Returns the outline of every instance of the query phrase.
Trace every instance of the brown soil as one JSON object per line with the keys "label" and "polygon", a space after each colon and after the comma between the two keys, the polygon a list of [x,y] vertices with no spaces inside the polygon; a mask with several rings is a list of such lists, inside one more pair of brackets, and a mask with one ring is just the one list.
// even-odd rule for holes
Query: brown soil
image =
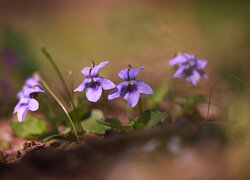
{"label": "brown soil", "polygon": [[[234,163],[240,161],[244,153],[237,157],[235,151],[231,151],[229,145],[223,135],[221,136],[208,131],[207,124],[194,128],[187,118],[180,118],[173,125],[164,124],[150,130],[146,131],[129,132],[125,133],[109,132],[103,137],[88,135],[82,144],[78,144],[62,140],[57,140],[47,143],[41,143],[32,141],[28,141],[23,144],[22,150],[11,154],[1,154],[0,174],[0,178],[9,180],[20,179],[102,179],[106,180],[121,179],[130,179],[134,180],[141,179],[164,179],[168,178],[173,179],[234,179],[238,177],[246,178],[250,176],[246,168],[241,170],[233,165]],[[181,140],[179,146],[169,148],[169,143],[177,137]]]}

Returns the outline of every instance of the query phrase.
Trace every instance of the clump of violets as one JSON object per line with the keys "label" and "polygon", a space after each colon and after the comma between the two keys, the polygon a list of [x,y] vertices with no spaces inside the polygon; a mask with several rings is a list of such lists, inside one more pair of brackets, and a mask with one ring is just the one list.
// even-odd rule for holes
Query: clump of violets
{"label": "clump of violets", "polygon": [[26,80],[23,87],[21,91],[18,92],[17,97],[19,100],[19,101],[15,107],[14,110],[13,114],[17,113],[18,121],[22,122],[26,114],[29,110],[34,111],[38,110],[39,106],[39,104],[37,100],[34,99],[38,96],[38,94],[41,92],[45,92],[40,88],[41,86],[39,82],[39,78],[38,74],[35,74],[35,75],[27,79]]}
{"label": "clump of violets", "polygon": [[118,74],[118,76],[124,81],[122,82],[116,86],[116,88],[109,94],[108,99],[111,100],[115,98],[117,98],[121,96],[126,100],[131,107],[133,107],[137,104],[140,97],[140,93],[149,95],[153,93],[153,91],[151,87],[149,85],[142,81],[136,80],[137,74],[138,76],[139,71],[144,69],[144,67],[141,67],[134,69],[129,65],[129,67],[120,71]]}
{"label": "clump of violets", "polygon": [[86,78],[84,79],[82,84],[81,84],[73,91],[76,92],[81,92],[85,90],[86,88],[86,96],[89,101],[93,102],[97,102],[101,96],[102,94],[102,89],[106,90],[113,89],[115,86],[115,84],[110,80],[104,78],[98,75],[98,71],[105,66],[110,62],[108,61],[103,62],[96,66],[92,60],[91,67],[86,67],[81,71]]}
{"label": "clump of violets", "polygon": [[199,59],[194,55],[193,54],[183,53],[184,54],[179,54],[174,58],[169,61],[169,65],[172,66],[178,65],[178,69],[177,70],[173,76],[173,78],[180,78],[184,76],[187,82],[190,82],[194,85],[192,86],[196,86],[196,85],[199,80],[201,75],[204,79],[208,79],[208,77],[203,70],[207,64],[207,61]]}

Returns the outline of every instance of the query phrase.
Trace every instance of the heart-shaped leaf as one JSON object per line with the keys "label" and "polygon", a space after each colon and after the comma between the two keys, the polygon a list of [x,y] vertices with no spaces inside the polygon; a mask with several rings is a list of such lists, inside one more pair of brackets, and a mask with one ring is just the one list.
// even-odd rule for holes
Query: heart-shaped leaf
{"label": "heart-shaped leaf", "polygon": [[132,119],[130,119],[130,122],[126,125],[122,125],[122,123],[118,120],[120,119],[112,118],[106,118],[104,122],[100,121],[98,121],[98,123],[109,126],[110,127],[117,130],[121,131],[125,131],[131,129],[135,123],[136,122]]}
{"label": "heart-shaped leaf", "polygon": [[163,115],[160,111],[154,110],[147,110],[143,112],[142,112],[139,117],[134,126],[135,129],[138,130],[144,129],[148,129],[152,127],[153,127],[159,123],[164,116]]}
{"label": "heart-shaped leaf", "polygon": [[111,128],[105,125],[99,123],[96,121],[103,121],[104,116],[102,111],[100,110],[95,109],[93,110],[92,110],[88,117],[87,117],[81,121],[82,128],[87,132],[92,132],[98,134],[104,134],[106,130],[112,129]]}
{"label": "heart-shaped leaf", "polygon": [[47,132],[46,126],[44,121],[41,119],[36,118],[32,118],[21,122],[10,123],[12,124],[10,125],[14,132],[19,136],[25,138],[33,138],[38,137]]}

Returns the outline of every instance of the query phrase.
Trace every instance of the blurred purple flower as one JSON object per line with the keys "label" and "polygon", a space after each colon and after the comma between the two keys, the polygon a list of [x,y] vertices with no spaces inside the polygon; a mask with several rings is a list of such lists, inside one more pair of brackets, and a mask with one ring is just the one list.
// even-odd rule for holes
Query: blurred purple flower
{"label": "blurred purple flower", "polygon": [[29,97],[29,96],[33,98],[35,98],[38,94],[40,92],[45,92],[40,88],[41,86],[39,82],[39,76],[38,74],[34,74],[33,76],[26,79],[24,84],[22,90],[20,90],[17,94],[17,98],[19,99],[23,97]]}
{"label": "blurred purple flower", "polygon": [[2,51],[2,59],[4,66],[10,68],[10,69],[14,69],[16,67],[20,64],[20,60],[18,56],[17,52],[15,52],[15,51],[11,49],[6,47],[7,48],[3,48]]}
{"label": "blurred purple flower", "polygon": [[38,110],[39,106],[39,105],[38,101],[32,98],[28,98],[22,97],[24,98],[21,98],[16,106],[15,106],[13,114],[17,113],[18,121],[22,122],[25,116],[28,111],[29,110],[34,111]]}
{"label": "blurred purple flower", "polygon": [[13,114],[17,113],[18,120],[21,122],[24,118],[28,110],[35,111],[39,108],[39,104],[35,99],[40,92],[45,92],[40,88],[41,86],[39,82],[39,77],[36,73],[35,75],[27,79],[26,80],[22,90],[18,92],[17,96],[19,100],[19,101],[15,107],[13,113]]}
{"label": "blurred purple flower", "polygon": [[128,103],[131,107],[134,107],[138,102],[140,95],[140,93],[145,94],[152,94],[153,92],[152,88],[149,85],[142,81],[136,80],[137,75],[139,72],[139,71],[144,69],[144,67],[141,67],[134,69],[129,65],[129,67],[120,71],[118,74],[118,76],[124,81],[122,82],[116,86],[116,88],[109,94],[108,99],[111,100],[118,97],[123,96],[123,97]]}
{"label": "blurred purple flower", "polygon": [[206,79],[208,79],[208,77],[202,69],[207,65],[207,61],[198,59],[195,55],[185,53],[183,54],[179,54],[174,58],[169,61],[169,65],[171,66],[178,65],[178,69],[177,70],[173,76],[173,78],[180,78],[183,76],[185,76],[186,80],[187,81],[192,83],[195,87],[198,81],[199,81],[200,77],[201,76]]}
{"label": "blurred purple flower", "polygon": [[84,75],[86,77],[81,85],[74,90],[74,92],[81,92],[87,89],[86,92],[86,96],[89,101],[93,102],[97,102],[101,96],[103,88],[105,90],[112,89],[116,86],[115,85],[113,82],[98,75],[98,71],[102,68],[106,66],[109,62],[110,61],[105,61],[96,66],[95,65],[92,61],[91,66],[92,67],[86,67],[81,71]]}

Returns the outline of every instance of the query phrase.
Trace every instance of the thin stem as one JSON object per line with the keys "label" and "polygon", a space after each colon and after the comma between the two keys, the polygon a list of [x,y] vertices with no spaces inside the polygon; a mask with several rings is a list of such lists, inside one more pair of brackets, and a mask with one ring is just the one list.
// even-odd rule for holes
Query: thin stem
{"label": "thin stem", "polygon": [[65,113],[69,120],[73,128],[73,130],[77,139],[78,142],[80,142],[76,129],[76,128],[67,110],[63,104],[62,103],[53,92],[49,87],[45,81],[41,78],[41,75],[40,77],[40,81],[41,83],[44,87],[51,95],[61,107]]}
{"label": "thin stem", "polygon": [[44,54],[52,65],[59,77],[63,86],[64,86],[64,90],[65,89],[68,96],[71,102],[72,102],[72,98],[69,90],[61,73],[59,69],[55,63],[51,56],[48,52],[44,46],[41,48],[41,49]]}
{"label": "thin stem", "polygon": [[106,96],[104,90],[102,96],[103,97],[104,107],[104,113],[105,119],[107,117],[108,113],[108,104]]}
{"label": "thin stem", "polygon": [[[49,108],[54,114],[57,120],[59,120],[56,114],[57,114],[55,110],[48,97],[47,94],[43,93],[43,96],[46,98],[44,98]],[[57,128],[56,123],[54,120],[50,120],[51,129],[56,132],[58,132]]]}
{"label": "thin stem", "polygon": [[72,105],[73,109],[76,119],[76,124],[77,122],[79,129],[80,127],[80,132],[82,132],[82,127],[81,127],[79,118],[77,113],[76,110],[75,103],[74,105],[73,99],[69,90],[61,73],[59,69],[53,59],[44,46],[42,46],[41,49],[44,54],[52,65],[59,77],[59,79],[60,79],[63,86],[66,91],[67,94]]}
{"label": "thin stem", "polygon": [[211,103],[212,95],[214,90],[217,85],[221,80],[220,78],[219,80],[217,80],[210,90],[209,94],[208,105],[207,114],[205,120],[207,120],[209,116]]}
{"label": "thin stem", "polygon": [[170,123],[172,118],[171,115],[172,117],[172,112],[171,112],[173,108],[176,103],[176,95],[177,97],[176,93],[177,95],[176,91],[177,87],[176,89],[177,83],[177,79],[174,78],[172,81],[172,89],[171,98],[170,96],[171,103],[169,109],[167,113],[166,119],[168,120],[168,118]]}
{"label": "thin stem", "polygon": [[228,75],[228,78],[231,78],[236,80],[242,84],[242,85],[246,85],[246,83],[236,76],[232,75]]}
{"label": "thin stem", "polygon": [[74,85],[73,76],[73,72],[71,71],[69,71],[70,81],[70,88],[71,94],[73,101],[73,102],[76,108],[77,104],[78,104],[76,99],[74,95]]}
{"label": "thin stem", "polygon": [[142,112],[142,100],[140,96],[139,101],[139,114],[143,113]]}
{"label": "thin stem", "polygon": [[176,94],[177,86],[177,79],[175,79],[177,78],[173,79],[173,83],[172,94],[172,99],[175,104],[176,96],[177,92]]}
{"label": "thin stem", "polygon": [[[218,79],[220,80],[217,80],[210,90],[209,94],[208,105],[207,114],[205,120],[207,120],[209,116],[211,103],[212,95],[214,90],[218,84],[222,79]],[[244,85],[246,85],[244,81],[243,81],[239,78],[233,75],[229,75],[226,77],[231,78],[238,81]]]}

